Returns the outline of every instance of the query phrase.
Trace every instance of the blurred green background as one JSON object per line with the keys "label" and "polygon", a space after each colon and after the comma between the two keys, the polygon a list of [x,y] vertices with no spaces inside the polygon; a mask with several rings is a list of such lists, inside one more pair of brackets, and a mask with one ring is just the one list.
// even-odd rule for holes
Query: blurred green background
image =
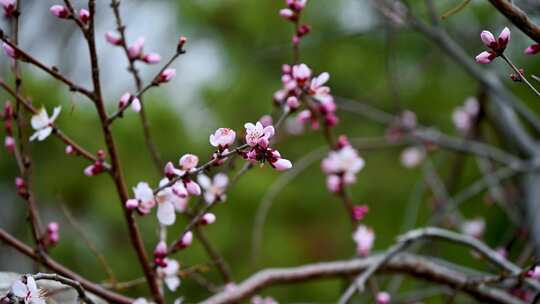
{"label": "blurred green background", "polygon": [[[272,95],[280,86],[280,66],[291,61],[290,41],[292,25],[278,17],[278,10],[285,6],[282,0],[208,0],[204,1],[133,1],[123,15],[137,14],[137,4],[162,7],[139,19],[131,18],[127,24],[131,42],[136,38],[129,28],[143,22],[148,41],[146,49],[160,52],[165,59],[172,53],[179,34],[188,36],[187,53],[178,60],[176,78],[164,87],[151,90],[144,98],[154,137],[163,159],[176,162],[183,153],[195,153],[204,161],[212,155],[207,136],[218,127],[231,127],[241,134],[243,125],[273,111]],[[301,61],[312,67],[316,74],[326,71],[331,74],[330,85],[335,95],[363,101],[394,114],[405,108],[416,112],[420,122],[451,134],[457,134],[451,123],[452,110],[477,93],[478,85],[436,47],[420,35],[407,29],[392,27],[364,0],[310,0],[302,20],[314,29],[301,43]],[[254,260],[251,255],[252,235],[255,216],[262,199],[283,174],[266,167],[252,169],[230,190],[227,202],[214,209],[217,219],[215,224],[204,228],[205,233],[230,264],[235,281],[239,282],[257,270],[268,267],[284,267],[313,262],[352,258],[355,254],[349,222],[341,202],[326,190],[318,159],[284,187],[275,198],[264,227],[262,246]],[[103,269],[61,211],[61,203],[68,207],[86,233],[108,260],[119,280],[128,281],[142,276],[129,242],[118,199],[111,181],[105,174],[90,178],[81,174],[87,162],[80,158],[65,156],[62,142],[52,138],[31,144],[34,168],[33,182],[44,222],[57,221],[61,227],[61,242],[50,251],[53,257],[95,281],[107,280]],[[367,163],[352,190],[355,204],[369,204],[370,212],[364,222],[376,230],[376,250],[387,248],[401,231],[415,191],[423,181],[422,169],[406,169],[399,162],[399,147],[360,151]],[[58,104],[64,106],[58,122],[63,130],[93,152],[104,146],[95,111],[82,96],[69,94],[64,86],[24,66],[24,93],[49,109]],[[156,186],[160,179],[145,147],[138,116],[129,112],[113,126],[129,188],[142,180]],[[472,57],[484,49],[478,35],[484,27],[497,32],[508,23],[485,1],[474,1],[463,11],[442,23]],[[30,233],[26,225],[24,201],[15,196],[13,182],[17,169],[12,157],[2,151],[0,155],[1,227],[31,243]],[[340,280],[327,280],[272,288],[260,293],[273,296],[280,302],[330,303],[335,301],[346,285]],[[486,242],[492,246],[500,246],[511,227],[500,210],[484,204],[484,194],[465,204],[461,211],[468,218],[483,216],[487,222]],[[309,131],[297,136],[281,131],[276,146],[285,157],[295,162],[326,144],[320,133]],[[339,112],[342,122],[335,130],[352,138],[385,136],[386,127],[351,113]],[[102,68],[118,78],[125,78],[125,85],[112,87],[107,80],[103,84],[110,97],[109,110],[114,111],[119,94],[133,87],[120,51],[101,43],[100,56],[114,52],[118,59]],[[532,71],[540,67],[535,58],[521,56],[522,50],[531,42],[515,30],[509,52],[518,64]],[[0,269],[19,272],[32,271],[32,264],[0,245]],[[209,258],[198,241],[176,256],[183,267],[208,263]],[[488,269],[463,249],[441,246],[435,253],[483,270]],[[174,297],[181,295],[189,302],[197,302],[210,294],[186,277]],[[153,214],[138,219],[148,251],[153,250],[157,239],[156,220]],[[441,150],[429,156],[445,178],[453,165],[453,154]],[[466,169],[454,193],[480,176],[473,158],[464,158]],[[418,219],[414,226],[422,226],[432,210],[433,198],[428,190],[421,197]],[[173,25],[167,25],[168,40],[152,41],[152,36],[163,26],[160,14]],[[530,105],[531,94],[509,79],[507,84]],[[181,217],[169,231],[169,241],[181,232],[188,220]],[[440,14],[457,5],[460,1],[435,1]],[[501,63],[485,67],[505,77],[509,72]],[[101,3],[99,8],[103,22],[111,23],[109,8]],[[84,51],[66,51],[69,58],[85,62]],[[34,27],[26,31],[55,36],[55,30]],[[220,286],[220,275],[213,269],[203,274]],[[423,1],[412,1],[418,15],[425,16]],[[139,65],[147,80],[157,68]],[[147,289],[143,286],[126,291],[131,295],[144,295]],[[77,33],[67,39],[76,45],[82,43]],[[3,58],[2,77],[11,79]],[[59,69],[75,69],[59,59]],[[211,76],[201,78],[194,84],[193,79],[211,70]],[[69,25],[55,21],[51,26],[65,29]],[[411,280],[402,290],[422,284]],[[389,276],[383,276],[378,282],[383,289]],[[241,168],[242,160],[237,160],[235,169]],[[0,99],[10,98],[0,91]],[[438,296],[433,303],[444,301]],[[44,12],[42,18],[52,18]]]}

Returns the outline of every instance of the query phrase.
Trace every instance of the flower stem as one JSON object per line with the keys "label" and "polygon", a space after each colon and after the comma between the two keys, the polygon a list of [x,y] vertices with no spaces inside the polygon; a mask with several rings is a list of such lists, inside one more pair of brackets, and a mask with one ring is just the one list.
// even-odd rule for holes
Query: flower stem
{"label": "flower stem", "polygon": [[524,75],[522,75],[518,68],[514,65],[512,61],[504,54],[500,54],[502,55],[500,56],[516,73],[520,78],[536,95],[540,97],[540,92],[528,81]]}

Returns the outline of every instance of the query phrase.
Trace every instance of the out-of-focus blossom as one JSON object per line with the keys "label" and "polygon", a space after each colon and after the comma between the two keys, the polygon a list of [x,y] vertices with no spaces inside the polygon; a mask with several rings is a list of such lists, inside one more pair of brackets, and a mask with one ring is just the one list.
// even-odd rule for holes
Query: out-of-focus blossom
{"label": "out-of-focus blossom", "polygon": [[416,167],[422,163],[422,162],[425,158],[425,149],[422,147],[412,146],[414,147],[409,147],[403,150],[401,154],[401,162],[404,167],[408,168],[412,168]]}
{"label": "out-of-focus blossom", "polygon": [[173,292],[179,287],[181,282],[179,277],[178,272],[180,268],[180,264],[175,260],[165,258],[165,262],[166,266],[158,268],[158,276],[163,279],[168,289]]}
{"label": "out-of-focus blossom", "polygon": [[7,56],[13,59],[17,59],[17,53],[15,49],[8,44],[4,42],[2,44],[2,48],[6,56]]}
{"label": "out-of-focus blossom", "polygon": [[391,297],[389,293],[384,291],[380,292],[378,292],[376,298],[376,303],[379,304],[389,304],[391,300]]}
{"label": "out-of-focus blossom", "polygon": [[357,253],[361,256],[368,256],[372,248],[375,239],[375,235],[373,230],[364,225],[359,225],[353,235],[353,239],[356,243],[357,247]]}
{"label": "out-of-focus blossom", "polygon": [[[157,217],[159,221],[162,225],[168,226],[174,224],[176,217],[176,211],[181,212],[185,211],[187,207],[187,191],[184,186],[182,182],[177,182],[170,187],[166,187],[164,188],[156,194],[155,199],[158,207],[157,212]],[[160,181],[159,187],[163,187],[169,183],[169,179],[165,178]]]}
{"label": "out-of-focus blossom", "polygon": [[201,218],[199,222],[202,225],[208,225],[213,224],[216,220],[216,216],[212,213],[205,213]]}
{"label": "out-of-focus blossom", "polygon": [[267,296],[268,297],[262,297],[258,295],[251,298],[251,304],[279,304],[276,300],[271,297]]}
{"label": "out-of-focus blossom", "polygon": [[535,266],[525,274],[527,275],[527,276],[537,280],[540,280],[540,266]]}
{"label": "out-of-focus blossom", "polygon": [[534,55],[540,53],[540,44],[534,44],[528,47],[524,50],[524,53],[528,55]]}
{"label": "out-of-focus blossom", "polygon": [[106,41],[113,45],[118,46],[122,44],[122,41],[120,35],[115,32],[111,31],[107,31],[105,34]]}
{"label": "out-of-focus blossom", "polygon": [[161,56],[157,53],[147,53],[149,54],[145,54],[142,59],[145,63],[152,64],[156,64],[160,62],[161,60]]}
{"label": "out-of-focus blossom", "polygon": [[15,148],[15,141],[13,137],[8,135],[8,136],[5,137],[4,144],[5,147],[8,152],[9,153],[13,153]]}
{"label": "out-of-focus blossom", "polygon": [[131,109],[135,112],[137,113],[141,111],[142,106],[140,100],[136,97],[138,96],[134,96],[129,93],[124,93],[121,97],[118,104],[118,108],[121,110],[125,108],[129,104],[131,104]]}
{"label": "out-of-focus blossom", "polygon": [[486,224],[484,219],[482,218],[475,218],[475,219],[464,221],[461,226],[461,230],[463,234],[474,237],[475,238],[482,238],[483,235],[485,230]]}
{"label": "out-of-focus blossom", "polygon": [[193,234],[191,231],[187,231],[182,237],[180,241],[176,244],[176,248],[179,249],[183,249],[188,247],[192,244],[193,238]]}
{"label": "out-of-focus blossom", "polygon": [[480,110],[480,105],[477,99],[473,97],[468,97],[463,106],[458,107],[453,111],[452,118],[454,124],[457,129],[464,134],[466,134],[471,130],[478,115]]}
{"label": "out-of-focus blossom", "polygon": [[350,185],[356,181],[356,174],[365,166],[364,160],[359,156],[357,151],[351,145],[345,145],[339,149],[329,152],[328,156],[322,161],[321,165],[323,172],[327,174],[327,187],[332,192],[341,192],[343,185]]}
{"label": "out-of-focus blossom", "polygon": [[207,203],[210,204],[214,203],[216,201],[222,202],[226,200],[226,196],[225,192],[227,187],[228,182],[228,178],[226,174],[222,173],[217,173],[211,180],[207,175],[201,174],[198,177],[198,182],[204,191],[204,198]]}
{"label": "out-of-focus blossom", "polygon": [[369,207],[366,205],[355,205],[352,209],[352,214],[353,218],[357,221],[361,221],[366,215],[369,211]]}
{"label": "out-of-focus blossom", "polygon": [[32,116],[31,121],[32,128],[36,131],[34,133],[30,138],[30,142],[37,138],[40,142],[45,139],[50,135],[53,130],[52,125],[60,113],[61,107],[54,107],[53,113],[51,117],[49,117],[45,109],[46,108],[41,108],[37,113]]}
{"label": "out-of-focus blossom", "polygon": [[49,243],[49,245],[54,245],[58,243],[60,239],[59,230],[59,224],[56,222],[50,222],[47,226],[47,239]]}

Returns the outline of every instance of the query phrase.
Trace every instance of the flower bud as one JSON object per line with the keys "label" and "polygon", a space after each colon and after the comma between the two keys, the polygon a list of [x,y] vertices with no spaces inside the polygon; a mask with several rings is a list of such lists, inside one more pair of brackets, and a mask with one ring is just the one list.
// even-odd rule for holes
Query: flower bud
{"label": "flower bud", "polygon": [[65,7],[61,5],[54,5],[50,7],[50,12],[55,16],[61,19],[66,19],[70,17],[70,15],[69,10]]}
{"label": "flower bud", "polygon": [[201,217],[200,221],[199,221],[201,225],[209,225],[215,222],[216,220],[216,216],[212,213],[206,213]]}
{"label": "flower bud", "polygon": [[165,70],[158,76],[157,83],[166,83],[170,81],[176,74],[176,70],[171,68],[169,68]]}
{"label": "flower bud", "polygon": [[146,63],[151,64],[156,64],[160,62],[161,58],[161,57],[159,54],[155,53],[150,53],[144,55],[142,60]]}
{"label": "flower bud", "polygon": [[128,199],[125,203],[125,207],[130,210],[136,209],[139,205],[139,204],[138,200],[134,199]]}
{"label": "flower bud", "polygon": [[15,148],[15,141],[12,136],[6,136],[5,138],[5,142],[4,142],[6,150],[9,152],[7,153],[13,153]]}
{"label": "flower bud", "polygon": [[192,244],[193,238],[193,234],[191,231],[187,231],[182,237],[181,241],[177,244],[177,248],[179,249],[183,249],[188,247]]}
{"label": "flower bud", "polygon": [[105,35],[106,41],[113,45],[118,46],[120,46],[122,43],[121,37],[116,33],[111,31],[107,31]]}
{"label": "flower bud", "polygon": [[84,9],[80,9],[79,12],[79,19],[83,24],[87,24],[89,22],[90,18],[90,14],[88,10]]}

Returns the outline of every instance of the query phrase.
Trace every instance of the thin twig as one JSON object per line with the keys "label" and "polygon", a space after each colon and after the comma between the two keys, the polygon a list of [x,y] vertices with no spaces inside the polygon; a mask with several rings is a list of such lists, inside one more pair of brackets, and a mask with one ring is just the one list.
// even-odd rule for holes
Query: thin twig
{"label": "thin twig", "polygon": [[71,287],[76,290],[78,294],[79,300],[85,303],[90,304],[94,304],[94,302],[91,298],[87,296],[85,291],[81,284],[74,280],[55,274],[39,273],[31,276],[37,281],[40,280],[45,280],[56,281],[63,284]]}

